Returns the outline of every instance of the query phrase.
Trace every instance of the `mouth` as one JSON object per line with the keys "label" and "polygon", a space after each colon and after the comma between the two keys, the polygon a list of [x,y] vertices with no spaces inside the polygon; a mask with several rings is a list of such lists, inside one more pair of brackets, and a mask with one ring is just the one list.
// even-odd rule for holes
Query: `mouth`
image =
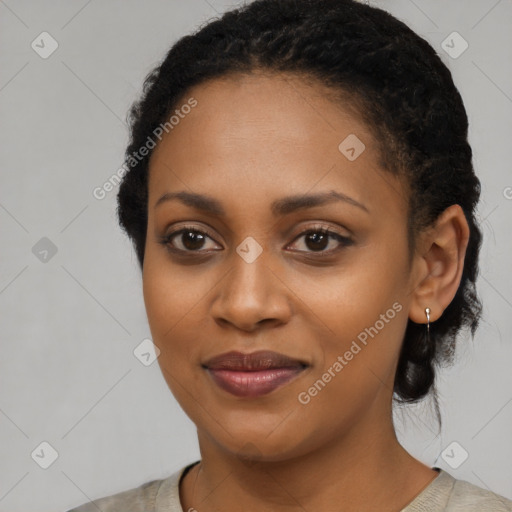
{"label": "mouth", "polygon": [[229,352],[210,359],[202,365],[208,372],[215,383],[222,389],[238,397],[256,397],[266,395],[288,383],[305,370],[309,365],[301,360],[295,359],[273,351],[259,351],[248,354],[237,352]]}

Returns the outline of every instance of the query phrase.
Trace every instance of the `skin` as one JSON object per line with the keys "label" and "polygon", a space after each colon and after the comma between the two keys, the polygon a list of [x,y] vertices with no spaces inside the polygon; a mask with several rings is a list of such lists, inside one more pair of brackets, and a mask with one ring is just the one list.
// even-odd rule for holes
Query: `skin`
{"label": "skin", "polygon": [[[391,412],[393,384],[399,353],[408,320],[426,324],[425,308],[429,306],[431,322],[440,317],[453,298],[460,283],[469,231],[462,209],[456,204],[447,209],[432,228],[421,235],[409,267],[407,242],[407,192],[400,180],[380,168],[377,146],[369,130],[348,105],[332,103],[321,84],[308,84],[292,75],[257,73],[215,79],[188,90],[184,102],[193,96],[199,104],[156,146],[150,161],[148,227],[143,274],[144,299],[153,339],[160,350],[159,364],[172,393],[196,426],[202,460],[182,479],[180,494],[183,510],[212,511],[245,511],[362,510],[400,511],[439,474],[407,453],[396,439]],[[200,363],[211,357],[234,349],[246,353],[266,349],[308,361],[310,366],[294,380],[259,398],[238,398],[217,387]],[[403,307],[308,404],[299,403],[298,394],[308,390],[366,328],[372,326],[396,302]],[[281,197],[333,190],[345,194],[363,204],[368,211],[346,202],[334,202],[275,217],[269,206]],[[208,214],[177,201],[156,202],[163,194],[182,191],[206,194],[220,201],[226,216]],[[187,225],[207,233],[203,243],[195,246],[180,234],[167,244],[184,251],[180,257],[170,252],[160,238]],[[319,225],[353,241],[347,246],[332,238],[319,248],[302,233]],[[367,147],[355,161],[349,161],[337,147],[350,134],[355,134]],[[241,258],[235,249],[250,235],[263,250],[252,264]]]}

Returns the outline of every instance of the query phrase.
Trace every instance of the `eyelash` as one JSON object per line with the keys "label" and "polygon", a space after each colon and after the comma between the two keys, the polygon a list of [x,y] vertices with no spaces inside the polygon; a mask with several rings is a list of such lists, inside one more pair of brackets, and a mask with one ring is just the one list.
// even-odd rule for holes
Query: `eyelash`
{"label": "eyelash", "polygon": [[[343,236],[323,226],[314,226],[299,234],[298,236],[294,238],[294,242],[302,237],[312,234],[319,234],[328,236],[328,238],[337,240],[340,244],[338,248],[327,251],[296,251],[294,252],[305,253],[314,257],[324,257],[331,256],[343,248],[353,244],[353,240],[351,238]],[[171,242],[174,238],[181,234],[190,232],[208,237],[212,240],[215,241],[213,237],[206,231],[200,230],[193,226],[185,226],[160,238],[159,242],[167,248],[171,252],[184,254],[189,253],[196,255],[203,253],[208,253],[212,251],[205,250],[185,250],[172,247]]]}

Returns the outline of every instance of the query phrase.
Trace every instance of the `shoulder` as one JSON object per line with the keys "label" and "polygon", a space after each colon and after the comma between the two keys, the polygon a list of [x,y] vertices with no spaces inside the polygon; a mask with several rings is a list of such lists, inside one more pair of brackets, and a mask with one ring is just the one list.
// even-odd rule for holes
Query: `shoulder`
{"label": "shoulder", "polygon": [[92,501],[86,503],[67,512],[98,512],[99,509],[103,512],[118,512],[122,510],[124,512],[139,512],[142,510],[153,511],[156,498],[159,488],[163,480],[156,480],[145,483],[138,487]]}
{"label": "shoulder", "polygon": [[454,479],[454,484],[447,505],[446,512],[453,512],[512,512],[512,501],[491,491],[481,488],[466,481]]}
{"label": "shoulder", "polygon": [[465,481],[456,479],[449,473],[439,468],[433,468],[439,471],[439,475],[405,508],[400,512],[512,512],[512,502],[504,497]]}
{"label": "shoulder", "polygon": [[155,480],[149,481],[137,487],[115,494],[90,501],[68,511],[69,512],[142,512],[183,512],[179,500],[179,483],[181,476],[197,462],[192,464],[183,468],[164,479]]}

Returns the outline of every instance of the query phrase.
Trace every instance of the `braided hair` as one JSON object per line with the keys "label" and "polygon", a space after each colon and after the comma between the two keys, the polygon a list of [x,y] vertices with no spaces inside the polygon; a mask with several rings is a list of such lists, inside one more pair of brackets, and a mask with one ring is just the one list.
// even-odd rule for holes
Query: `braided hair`
{"label": "braided hair", "polygon": [[480,194],[480,183],[472,166],[472,151],[467,139],[468,121],[462,99],[447,68],[431,46],[403,23],[385,11],[353,0],[257,0],[229,11],[176,42],[159,65],[146,77],[141,98],[133,104],[129,114],[131,137],[126,153],[125,163],[130,159],[130,168],[123,178],[118,194],[118,217],[121,226],[132,240],[141,269],[143,264],[147,225],[148,187],[148,164],[151,152],[134,162],[132,154],[145,144],[148,136],[167,119],[191,87],[212,79],[259,70],[288,73],[326,85],[335,98],[349,98],[377,140],[382,169],[400,176],[408,188],[408,230],[409,258],[413,255],[418,234],[433,223],[446,208],[453,204],[460,204],[471,231],[461,281],[455,297],[438,320],[432,323],[430,341],[426,341],[424,325],[408,321],[394,381],[394,398],[399,402],[416,402],[431,392],[435,397],[435,365],[452,362],[458,331],[469,328],[473,337],[478,325],[482,307],[475,288],[478,271],[478,258],[482,235],[475,218],[475,210]]}

